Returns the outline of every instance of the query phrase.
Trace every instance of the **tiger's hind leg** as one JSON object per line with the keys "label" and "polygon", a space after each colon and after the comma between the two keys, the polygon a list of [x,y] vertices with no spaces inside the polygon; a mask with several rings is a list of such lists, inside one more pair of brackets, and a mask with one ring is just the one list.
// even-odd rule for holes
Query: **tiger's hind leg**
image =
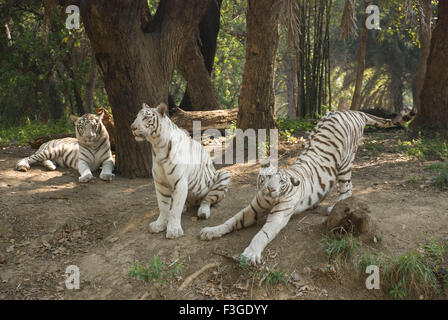
{"label": "tiger's hind leg", "polygon": [[56,170],[56,167],[54,163],[50,160],[44,160],[43,162],[42,160],[42,165],[49,170],[52,171]]}
{"label": "tiger's hind leg", "polygon": [[339,191],[339,195],[337,200],[336,203],[328,208],[328,212],[326,213],[330,214],[335,204],[341,201],[352,196],[352,191],[351,172],[352,174],[351,168],[343,173],[337,176],[338,185]]}
{"label": "tiger's hind leg", "polygon": [[197,214],[199,218],[208,219],[210,215],[210,206],[219,203],[224,197],[228,190],[229,184],[230,184],[231,176],[229,172],[224,170],[220,172],[215,176],[215,180],[214,184],[210,188],[210,190],[201,202],[199,209]]}

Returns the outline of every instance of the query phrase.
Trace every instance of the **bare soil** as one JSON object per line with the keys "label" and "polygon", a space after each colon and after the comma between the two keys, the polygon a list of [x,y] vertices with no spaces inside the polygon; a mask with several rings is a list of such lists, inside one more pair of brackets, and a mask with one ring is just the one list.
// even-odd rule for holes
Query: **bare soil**
{"label": "bare soil", "polygon": [[[319,241],[322,237],[322,223],[327,219],[323,209],[336,199],[336,191],[317,209],[297,214],[265,250],[262,267],[243,270],[231,257],[242,252],[259,229],[261,224],[209,242],[200,241],[199,234],[201,228],[221,223],[245,206],[256,193],[255,186],[259,165],[233,165],[226,168],[233,174],[228,196],[213,210],[209,220],[198,220],[193,209],[182,216],[184,236],[175,240],[167,240],[164,234],[150,234],[147,225],[157,217],[158,211],[152,179],[128,179],[118,176],[110,183],[102,181],[97,177],[89,184],[78,184],[78,173],[70,169],[57,169],[54,173],[36,165],[28,172],[13,171],[15,163],[21,158],[34,152],[28,148],[5,147],[0,152],[0,299],[390,299],[382,290],[366,290],[363,279],[355,272],[335,271],[328,263],[328,256]],[[398,255],[412,249],[429,236],[444,239],[448,237],[448,194],[429,185],[430,173],[423,168],[429,163],[411,159],[397,152],[396,142],[404,133],[400,131],[381,133],[384,150],[377,155],[362,146],[358,152],[353,174],[354,195],[367,203],[378,224],[381,240],[375,246],[375,250],[392,255]],[[131,277],[129,271],[135,260],[147,265],[156,254],[166,264],[183,263],[182,273],[166,280],[145,282]],[[266,268],[274,266],[292,278],[288,282],[273,286],[266,286],[260,283]],[[81,287],[78,291],[65,288],[65,270],[71,264],[80,268]],[[280,164],[285,165],[292,164],[301,150],[298,144],[282,144]],[[199,275],[185,290],[178,290],[185,279],[208,263],[218,264]],[[378,140],[378,133],[365,133],[365,140]]]}

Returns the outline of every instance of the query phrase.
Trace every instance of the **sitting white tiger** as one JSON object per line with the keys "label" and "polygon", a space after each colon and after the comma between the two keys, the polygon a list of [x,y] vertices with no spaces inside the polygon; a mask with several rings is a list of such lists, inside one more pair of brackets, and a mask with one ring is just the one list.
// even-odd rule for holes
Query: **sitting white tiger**
{"label": "sitting white tiger", "polygon": [[152,173],[154,180],[158,205],[160,212],[158,219],[149,226],[151,232],[160,232],[166,230],[166,237],[173,239],[183,235],[181,224],[181,213],[191,205],[200,205],[197,214],[200,218],[207,219],[210,215],[210,206],[216,204],[222,200],[227,192],[231,177],[227,171],[216,172],[213,164],[208,153],[199,142],[192,139],[185,131],[178,128],[168,117],[168,108],[164,103],[155,108],[151,108],[144,103],[131,127],[132,131],[137,141],[149,141],[152,145],[152,156],[153,162]]}
{"label": "sitting white tiger", "polygon": [[[307,147],[291,167],[279,170],[270,164],[263,165],[259,173],[257,185],[258,193],[248,206],[222,224],[214,227],[206,227],[201,230],[200,235],[202,240],[209,240],[219,237],[236,230],[251,226],[259,220],[262,214],[269,213],[266,222],[260,231],[255,236],[242,255],[249,259],[254,264],[261,262],[261,253],[269,242],[273,240],[280,230],[284,228],[293,214],[314,207],[323,200],[337,181],[339,188],[338,202],[352,195],[351,171],[354,158],[366,125],[373,125],[383,127],[390,127],[402,124],[397,120],[387,120],[360,112],[354,111],[338,112],[333,111],[326,114],[311,132]],[[329,213],[333,206],[328,209]]]}
{"label": "sitting white tiger", "polygon": [[78,170],[80,174],[79,181],[83,183],[89,181],[93,178],[92,171],[97,170],[101,165],[102,169],[100,176],[101,180],[111,181],[113,178],[114,161],[112,157],[108,133],[102,122],[103,112],[99,116],[92,114],[86,114],[80,117],[72,115],[70,117],[75,124],[76,138],[68,138],[52,140],[41,145],[36,153],[19,161],[16,166],[16,170],[23,171],[29,170],[31,165],[37,162],[41,162],[43,166],[50,170],[55,170],[57,165],[63,167],[70,167]]}

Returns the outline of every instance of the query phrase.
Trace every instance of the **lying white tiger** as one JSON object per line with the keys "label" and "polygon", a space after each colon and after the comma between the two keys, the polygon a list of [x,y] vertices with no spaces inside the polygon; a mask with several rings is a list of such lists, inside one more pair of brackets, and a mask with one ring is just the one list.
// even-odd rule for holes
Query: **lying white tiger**
{"label": "lying white tiger", "polygon": [[57,165],[63,167],[70,167],[78,170],[80,174],[79,181],[83,183],[90,181],[93,177],[92,172],[103,166],[99,177],[103,180],[109,181],[113,179],[114,175],[112,172],[114,167],[114,162],[111,151],[108,133],[102,122],[103,112],[99,116],[92,114],[86,114],[80,117],[72,115],[70,117],[75,124],[76,138],[68,138],[52,140],[41,145],[36,153],[19,161],[16,166],[16,170],[23,171],[29,170],[31,165],[37,162],[41,162],[43,166],[50,170],[55,170]]}
{"label": "lying white tiger", "polygon": [[166,230],[166,237],[173,239],[183,235],[181,224],[181,213],[191,205],[200,205],[197,213],[200,218],[207,219],[210,215],[210,206],[216,204],[222,200],[227,192],[231,177],[227,171],[216,172],[208,153],[199,142],[192,139],[185,131],[178,128],[168,117],[168,108],[164,103],[155,108],[151,108],[144,103],[131,127],[132,131],[137,141],[149,141],[152,145],[152,157],[153,161],[152,174],[154,179],[157,199],[160,212],[158,219],[149,226],[151,232],[160,232]]}
{"label": "lying white tiger", "polygon": [[[262,166],[258,178],[257,187],[258,193],[248,206],[222,224],[214,227],[206,227],[201,230],[200,235],[202,240],[209,240],[222,236],[235,230],[241,229],[252,225],[258,221],[262,214],[269,213],[265,224],[252,240],[250,244],[244,251],[242,255],[249,259],[254,264],[261,262],[261,253],[269,242],[273,240],[280,230],[284,228],[293,214],[317,206],[329,193],[336,182],[338,182],[339,192],[338,202],[352,195],[351,171],[354,158],[366,125],[373,125],[383,127],[390,127],[402,124],[395,120],[387,120],[360,112],[354,111],[338,112],[333,111],[326,114],[311,132],[308,145],[305,150],[291,167],[279,170],[270,164]],[[329,213],[333,206],[328,209]]]}

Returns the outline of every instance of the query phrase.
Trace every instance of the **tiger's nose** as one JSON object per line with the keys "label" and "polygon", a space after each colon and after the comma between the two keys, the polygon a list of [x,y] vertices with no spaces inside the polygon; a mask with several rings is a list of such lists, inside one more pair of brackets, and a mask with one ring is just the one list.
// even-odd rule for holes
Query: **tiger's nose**
{"label": "tiger's nose", "polygon": [[137,130],[136,126],[133,124],[131,126],[131,130],[133,131]]}
{"label": "tiger's nose", "polygon": [[272,187],[268,186],[267,188],[270,193],[274,192],[276,190]]}

